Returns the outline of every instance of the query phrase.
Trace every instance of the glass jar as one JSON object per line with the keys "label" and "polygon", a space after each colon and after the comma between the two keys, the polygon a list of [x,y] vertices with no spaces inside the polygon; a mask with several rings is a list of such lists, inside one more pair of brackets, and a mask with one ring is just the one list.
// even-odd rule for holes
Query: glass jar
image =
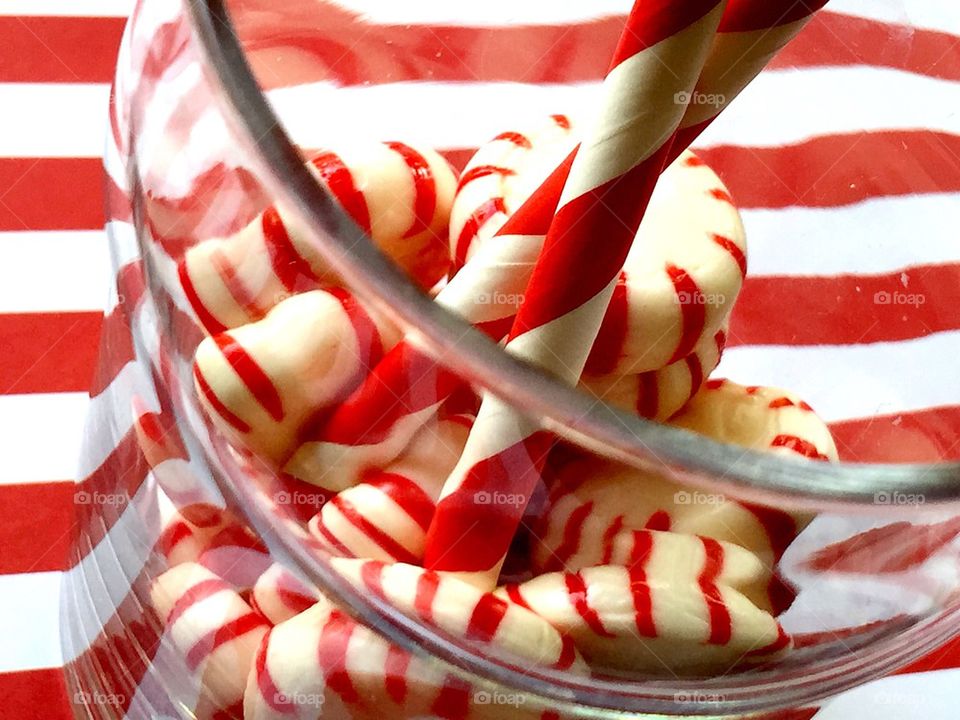
{"label": "glass jar", "polygon": [[[742,209],[750,242],[751,271],[731,320],[724,363],[711,376],[794,388],[829,420],[842,462],[824,463],[746,450],[611,406],[524,363],[431,299],[444,284],[430,253],[399,270],[332,199],[341,169],[315,159],[345,141],[396,141],[392,148],[435,148],[458,170],[489,137],[551,117],[559,128],[590,105],[618,38],[629,2],[602,3],[592,8],[427,3],[411,8],[371,2],[137,3],[124,36],[114,87],[105,160],[110,238],[117,280],[108,307],[83,457],[75,569],[64,581],[62,628],[68,681],[78,717],[245,717],[266,717],[627,717],[645,714],[774,717],[898,669],[958,633],[956,410],[945,360],[956,349],[955,259],[949,238],[960,168],[950,131],[955,55],[928,67],[916,58],[938,40],[902,10],[871,19],[834,12],[821,14],[701,139],[699,156],[716,168]],[[706,537],[701,553],[754,551],[749,538],[763,530],[763,591],[793,643],[790,651],[742,663],[761,642],[707,665],[607,662],[603,643],[581,641],[527,596],[495,596],[408,565],[345,560],[319,514],[344,488],[306,482],[269,456],[290,429],[271,425],[259,453],[234,441],[245,425],[193,369],[205,336],[235,325],[205,306],[186,259],[198,249],[229,295],[232,278],[279,275],[228,301],[254,317],[294,301],[288,327],[319,328],[304,295],[339,302],[359,339],[361,367],[402,334],[423,361],[414,387],[433,404],[447,382],[457,387],[440,416],[455,425],[476,411],[475,387],[540,420],[552,438],[543,478],[529,496],[478,492],[477,505],[524,505],[524,529],[513,541],[501,579],[525,581],[531,564],[564,580],[582,624],[601,639],[608,634],[586,588],[592,562],[565,545],[570,531],[600,549],[593,518],[605,487],[644,487],[643,497],[613,493],[607,521],[661,543],[700,537],[670,522],[716,515],[720,537]],[[272,221],[329,265],[326,277],[254,246]],[[698,554],[682,584],[712,614],[729,599]],[[287,368],[302,341],[280,333],[258,341]],[[294,437],[330,420],[306,399]],[[883,113],[891,93],[915,93],[920,122],[909,107]],[[807,412],[798,400],[747,388],[742,392]],[[371,471],[389,470],[404,446],[368,461]],[[653,498],[647,521],[631,527],[630,507]],[[660,580],[628,576],[633,601]],[[235,370],[247,356],[219,343]],[[775,528],[798,519],[807,526],[784,537]],[[635,649],[650,641],[630,631],[619,638]],[[711,658],[713,628],[694,653]],[[743,119],[762,112],[768,136]],[[433,583],[434,595],[426,612],[419,591]],[[362,378],[347,378],[336,389],[349,392]],[[844,38],[874,37],[850,49]],[[281,609],[265,606],[264,586]]]}

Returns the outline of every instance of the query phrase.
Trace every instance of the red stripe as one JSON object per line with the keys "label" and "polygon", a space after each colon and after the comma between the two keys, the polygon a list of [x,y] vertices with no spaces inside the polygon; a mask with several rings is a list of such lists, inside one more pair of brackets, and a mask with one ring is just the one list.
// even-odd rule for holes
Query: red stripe
{"label": "red stripe", "polygon": [[572,639],[566,634],[560,633],[561,645],[560,653],[556,661],[553,665],[556,669],[564,670],[569,669],[573,665],[577,658],[577,653],[576,646]]}
{"label": "red stripe", "polygon": [[360,696],[353,682],[346,665],[346,659],[351,637],[356,628],[356,624],[339,610],[333,609],[321,631],[318,652],[319,661],[326,686],[338,695],[347,706],[361,704]]}
{"label": "red stripe", "polygon": [[372,541],[386,552],[396,561],[411,564],[418,564],[420,559],[390,535],[367,518],[346,498],[339,494],[330,499],[330,503],[341,513],[345,520],[355,527],[359,532]]}
{"label": "red stripe", "polygon": [[396,645],[390,643],[384,667],[385,679],[385,687],[389,696],[398,704],[402,704],[405,700],[408,692],[407,674],[411,659],[408,652]]}
{"label": "red stripe", "polygon": [[235,266],[218,246],[211,254],[209,260],[232,300],[250,316],[256,318],[266,314],[266,310],[258,305],[256,298],[256,293],[246,286],[242,278],[237,274]]}
{"label": "red stripe", "polygon": [[719,32],[745,32],[770,28],[795,22],[811,15],[826,4],[826,0],[781,0],[773,2],[769,0],[732,0],[725,9],[720,25]]}
{"label": "red stripe", "polygon": [[186,654],[185,659],[187,666],[192,670],[196,668],[220,647],[253,631],[262,628],[266,628],[267,624],[262,617],[255,613],[249,612],[211,631],[197,641]]}
{"label": "red stripe", "polygon": [[104,172],[101,160],[94,158],[0,158],[0,187],[4,188],[0,208],[0,231],[41,230],[102,229],[104,221]]}
{"label": "red stripe", "polygon": [[562,569],[565,565],[579,550],[585,522],[590,517],[594,504],[591,500],[581,504],[570,513],[564,525],[561,543],[552,554],[550,560],[545,564],[544,572],[552,572]]}
{"label": "red stripe", "polygon": [[773,400],[769,403],[768,407],[772,409],[777,409],[785,407],[794,407],[795,403],[787,397],[781,397]]}
{"label": "red stripe", "polygon": [[316,521],[310,523],[309,528],[313,533],[318,534],[341,556],[350,558],[355,557],[355,553],[338,538],[333,533],[324,522],[321,515],[315,515]]}
{"label": "red stripe", "polygon": [[186,262],[182,260],[178,264],[178,276],[186,297],[199,321],[210,334],[217,334],[227,330],[226,326],[220,321],[208,310],[196,289],[191,278]]}
{"label": "red stripe", "polygon": [[735,189],[737,204],[739,208],[836,207],[863,201],[870,198],[960,191],[960,136],[926,130],[890,130],[819,136],[797,144],[773,147],[720,146],[698,149],[698,153],[723,179],[727,186]]}
{"label": "red stripe", "polygon": [[0,575],[5,574],[52,571],[65,569],[70,548],[71,534],[65,531],[74,522],[74,501],[77,488],[71,481],[15,485],[0,485],[0,506],[3,510],[3,521],[0,525],[0,547],[4,548],[0,556]]}
{"label": "red stripe", "polygon": [[[960,314],[944,311],[960,304],[960,263],[924,265],[879,275],[846,275],[827,277],[750,277],[744,285],[731,322],[731,342],[740,345],[811,345],[828,344],[841,345],[895,341],[923,337],[936,332],[960,329]],[[781,304],[784,297],[803,298],[803,312],[774,312],[770,304],[776,297]]]}
{"label": "red stripe", "polygon": [[777,637],[772,641],[766,645],[752,650],[747,653],[748,656],[762,656],[778,652],[790,646],[792,640],[778,623],[777,629],[778,629]]}
{"label": "red stripe", "polygon": [[766,535],[775,561],[779,560],[798,534],[796,522],[792,516],[782,510],[746,503],[741,503],[744,508],[751,513],[762,527]]}
{"label": "red stripe", "polygon": [[293,714],[295,707],[280,691],[272,677],[268,661],[268,650],[272,629],[269,629],[265,635],[258,649],[255,661],[255,672],[260,696],[272,710],[284,714]]}
{"label": "red stripe", "polygon": [[638,53],[651,47],[663,40],[673,36],[702,18],[719,5],[719,0],[685,0],[681,3],[674,0],[648,0],[635,4],[627,20],[626,27],[614,55],[614,66]]}
{"label": "red stripe", "polygon": [[194,585],[178,598],[165,619],[165,623],[169,627],[175,624],[180,617],[196,604],[218,593],[231,590],[230,586],[218,578],[209,578]]}
{"label": "red stripe", "polygon": [[0,18],[0,36],[4,41],[0,46],[0,82],[37,83],[107,83],[112,81],[116,58],[125,22],[124,18],[92,17],[43,17],[9,16]]}
{"label": "red stripe", "polygon": [[945,32],[878,21],[825,11],[816,14],[802,32],[802,40],[789,43],[766,67],[771,68],[866,65],[893,68],[949,80],[960,80],[960,47],[957,43],[957,36]]}
{"label": "red stripe", "polygon": [[224,405],[210,387],[200,370],[199,366],[194,365],[193,372],[196,383],[201,393],[216,413],[226,422],[241,433],[248,433],[252,429],[249,425],[238,417]]}
{"label": "red stripe", "polygon": [[182,541],[193,537],[194,533],[188,524],[181,520],[177,521],[166,527],[160,536],[158,544],[164,554],[169,557],[171,553]]}
{"label": "red stripe", "polygon": [[[0,314],[0,353],[3,357],[0,367],[0,394],[79,392],[88,390],[94,372],[103,317],[99,312]],[[123,345],[117,345],[118,353],[123,354]]]}
{"label": "red stripe", "polygon": [[526,136],[518,132],[512,131],[504,132],[494,137],[492,141],[507,141],[521,148],[528,149],[532,148],[532,143]]}
{"label": "red stripe", "polygon": [[724,563],[724,552],[722,547],[714,538],[700,537],[705,553],[704,565],[698,580],[702,592],[707,605],[710,627],[710,634],[707,642],[716,645],[725,645],[730,641],[732,634],[732,621],[729,610],[726,606],[716,581],[722,571]]}
{"label": "red stripe", "polygon": [[672,357],[669,362],[674,362],[690,354],[701,336],[705,325],[706,317],[706,306],[702,292],[691,275],[685,270],[667,263],[666,270],[674,286],[676,296],[680,309],[681,316],[680,339]]}
{"label": "red stripe", "polygon": [[511,602],[528,610],[532,611],[532,609],[523,596],[519,584],[515,583],[511,583],[504,586],[504,590]]}
{"label": "red stripe", "polygon": [[784,434],[779,434],[770,442],[770,447],[784,447],[805,457],[816,460],[829,460],[828,456],[819,452],[818,448],[812,442],[794,435]]}
{"label": "red stripe", "polygon": [[406,477],[394,473],[378,472],[374,475],[364,477],[364,482],[372,487],[376,488],[392,499],[407,515],[411,517],[425,533],[428,529],[434,510],[434,503],[430,496],[418,485]]}
{"label": "red stripe", "polygon": [[603,552],[600,565],[606,565],[610,564],[614,548],[614,542],[617,535],[623,527],[624,523],[624,515],[622,514],[615,517],[605,531],[602,538],[601,545]]}
{"label": "red stripe", "polygon": [[698,355],[694,354],[690,354],[685,359],[686,364],[691,378],[691,385],[690,392],[688,397],[692,397],[698,390],[703,383],[704,373],[702,364]]}
{"label": "red stripe", "polygon": [[830,423],[830,430],[835,439],[842,460],[852,462],[939,462],[947,460],[960,460],[960,445],[955,441],[960,435],[960,406],[948,406],[909,412],[882,415]]}
{"label": "red stripe", "polygon": [[647,520],[644,526],[644,530],[661,531],[670,531],[672,522],[669,513],[663,510],[656,510]]}
{"label": "red stripe", "polygon": [[388,147],[401,155],[411,174],[414,186],[414,221],[403,237],[409,238],[428,230],[431,224],[436,210],[437,200],[437,193],[436,184],[429,164],[421,154],[412,148],[400,142],[386,142]]}
{"label": "red stripe", "polygon": [[550,116],[559,127],[566,130],[570,130],[571,124],[569,118],[565,115],[561,114],[554,114]]}
{"label": "red stripe", "polygon": [[627,274],[621,271],[598,333],[590,352],[583,373],[598,375],[603,375],[612,373],[623,356],[623,347],[627,334],[629,314],[628,309]]}
{"label": "red stripe", "polygon": [[659,384],[656,371],[649,371],[637,374],[638,389],[636,402],[635,406],[638,414],[642,417],[650,419],[655,418],[659,410]]}
{"label": "red stripe", "polygon": [[472,613],[465,632],[466,637],[485,643],[491,642],[495,636],[509,607],[505,601],[494,595],[487,593],[480,597]]}
{"label": "red stripe", "polygon": [[362,304],[354,296],[344,289],[339,287],[333,287],[326,291],[336,298],[340,303],[354,332],[359,351],[358,362],[358,376],[352,385],[354,387],[367,375],[367,371],[377,365],[383,357],[384,349],[382,340],[378,327]]}
{"label": "red stripe", "polygon": [[369,212],[364,195],[356,185],[351,171],[339,156],[331,152],[323,152],[314,157],[309,161],[317,170],[319,175],[345,211],[369,236],[371,232],[371,222]]}
{"label": "red stripe", "polygon": [[433,605],[439,586],[440,580],[440,576],[436,573],[429,571],[425,571],[418,576],[414,601],[414,609],[420,619],[427,623],[434,623],[433,614]]}
{"label": "red stripe", "polygon": [[3,699],[4,713],[10,718],[42,718],[46,720],[71,720],[76,717],[69,702],[63,669],[55,668],[0,673],[0,695]]}
{"label": "red stripe", "polygon": [[746,256],[741,248],[729,238],[713,233],[712,232],[711,237],[714,242],[728,252],[739,268],[741,277],[745,277],[747,272],[747,261]]}
{"label": "red stripe", "polygon": [[653,537],[651,531],[634,531],[633,536],[633,545],[628,566],[629,579],[637,629],[641,636],[654,638],[658,636],[653,610],[652,595],[646,571],[646,567],[651,557],[653,549]]}
{"label": "red stripe", "polygon": [[383,577],[384,563],[373,560],[364,562],[361,566],[361,579],[364,585],[377,596],[383,598],[385,595],[383,585]]}
{"label": "red stripe", "polygon": [[580,573],[566,573],[564,579],[567,593],[571,604],[593,633],[601,637],[612,638],[616,636],[605,629],[597,612],[589,605],[586,585]]}
{"label": "red stripe", "polygon": [[465,171],[460,177],[457,188],[457,193],[466,185],[478,179],[494,175],[498,175],[502,177],[512,176],[516,174],[513,169],[491,165],[479,165]]}
{"label": "red stripe", "polygon": [[285,289],[293,293],[301,288],[301,279],[305,278],[309,284],[316,282],[317,278],[310,265],[299,253],[291,240],[281,217],[275,207],[271,206],[264,211],[261,220],[261,227],[265,244],[273,271]]}
{"label": "red stripe", "polygon": [[280,422],[284,419],[283,405],[277,389],[272,380],[245,348],[228,333],[224,332],[213,337],[215,343],[231,367],[245,386],[264,410],[268,413],[273,420]]}
{"label": "red stripe", "polygon": [[503,198],[495,197],[488,200],[474,210],[463,226],[457,238],[455,245],[455,260],[457,269],[466,263],[468,253],[471,245],[484,225],[498,214],[506,214],[507,210]]}
{"label": "red stripe", "polygon": [[464,680],[448,675],[441,689],[430,708],[430,713],[442,720],[465,720],[470,715],[471,687]]}

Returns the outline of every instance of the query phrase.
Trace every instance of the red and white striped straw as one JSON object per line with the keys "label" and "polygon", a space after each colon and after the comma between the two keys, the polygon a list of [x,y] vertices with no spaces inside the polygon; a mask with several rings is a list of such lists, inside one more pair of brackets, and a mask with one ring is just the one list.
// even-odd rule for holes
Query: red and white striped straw
{"label": "red and white striped straw", "polygon": [[[402,450],[425,420],[462,384],[458,376],[404,341],[385,356],[360,388],[333,412],[325,423],[305,445],[286,469],[304,480],[322,473],[322,468],[335,468],[348,475],[369,463],[386,463]],[[436,300],[498,340],[508,333],[525,290],[577,150],[573,151],[498,232],[499,241],[487,242],[439,294]],[[825,0],[729,0],[704,66],[685,112],[668,158],[677,157],[751,80],[783,45],[796,35]]]}
{"label": "red and white striped straw", "polygon": [[[657,179],[663,168],[685,110],[685,100],[696,85],[727,0],[638,0],[632,8],[604,84],[599,114],[587,131],[568,177],[556,212],[507,343],[507,351],[540,365],[572,385],[579,379]],[[524,509],[538,479],[552,438],[531,419],[493,395],[486,395],[460,461],[444,487],[427,538],[424,565],[430,569],[464,574],[464,578],[483,586],[493,586]]]}
{"label": "red and white striped straw", "polygon": [[667,164],[680,155],[790,40],[797,35],[827,0],[729,0],[703,70],[693,91]]}

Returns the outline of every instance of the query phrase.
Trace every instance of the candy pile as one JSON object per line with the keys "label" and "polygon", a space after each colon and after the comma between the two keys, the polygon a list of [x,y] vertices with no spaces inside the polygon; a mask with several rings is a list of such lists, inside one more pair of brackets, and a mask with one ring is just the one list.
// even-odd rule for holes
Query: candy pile
{"label": "candy pile", "polygon": [[[235,236],[198,243],[180,261],[180,283],[207,335],[197,349],[193,371],[197,396],[209,419],[241,455],[266,463],[286,482],[318,486],[327,501],[304,521],[313,549],[331,554],[333,567],[355,586],[427,625],[511,656],[520,668],[538,665],[580,673],[709,674],[770,661],[788,651],[792,642],[776,620],[793,598],[776,565],[810,517],[691,491],[672,480],[608,461],[563,444],[495,396],[480,396],[405,340],[398,327],[356,298],[306,241],[306,231],[280,206],[271,206]],[[562,113],[501,133],[478,151],[458,176],[437,152],[401,142],[353,142],[312,155],[307,164],[359,227],[425,291],[515,353],[609,403],[722,442],[812,462],[837,459],[829,430],[806,403],[789,392],[710,378],[724,350],[728,320],[748,268],[745,235],[733,199],[717,175],[686,147],[715,116],[675,99],[698,89],[731,99],[806,21],[816,2],[774,15],[763,2],[688,1],[636,4],[611,67],[598,116],[581,123]],[[226,513],[212,518],[175,501],[169,509],[165,550],[171,569],[155,582],[154,603],[173,642],[202,679],[204,698],[194,710],[198,717],[278,718],[292,715],[364,718],[435,716],[445,718],[541,717],[541,713],[472,702],[476,689],[360,625],[291,570],[274,563],[254,533]]]}

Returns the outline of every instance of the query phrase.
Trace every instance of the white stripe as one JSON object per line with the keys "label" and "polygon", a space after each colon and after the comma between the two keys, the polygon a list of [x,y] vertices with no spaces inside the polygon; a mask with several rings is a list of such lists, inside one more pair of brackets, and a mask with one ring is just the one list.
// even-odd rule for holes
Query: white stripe
{"label": "white stripe", "polygon": [[22,232],[0,232],[0,287],[4,288],[0,296],[0,313],[10,313],[99,310],[104,308],[113,276],[111,270],[105,233],[101,231],[26,231]]}
{"label": "white stripe", "polygon": [[[436,148],[477,147],[505,129],[539,121],[548,112],[570,112],[588,106],[599,98],[600,82],[563,85],[528,85],[517,83],[403,83],[337,89],[326,82],[272,90],[269,98],[294,139],[304,147],[319,148],[338,137],[395,138]],[[772,71],[761,74],[705,133],[700,145],[774,146],[800,142],[817,135],[877,130],[922,128],[960,134],[960,115],[950,110],[960,105],[960,83],[884,68],[857,66]],[[0,84],[0,107],[16,109],[0,116],[0,157],[100,157],[107,128],[108,85],[93,84],[6,84]],[[223,123],[212,122],[194,128],[190,141],[200,147],[223,147]],[[337,108],[318,121],[316,107]],[[504,118],[502,107],[511,107],[509,118]]]}
{"label": "white stripe", "polygon": [[776,275],[791,276],[886,273],[917,265],[960,262],[960,249],[956,229],[960,224],[960,194],[937,194],[876,198],[852,205],[833,208],[746,209],[741,211],[748,240],[749,273],[751,277]]}
{"label": "white stripe", "polygon": [[[960,35],[960,12],[955,1],[951,0],[831,0],[826,8],[833,12],[848,14],[883,22],[911,25],[920,28],[932,29]],[[891,49],[896,48],[896,43],[891,41]],[[903,40],[909,47],[909,37]]]}
{"label": "white stripe", "polygon": [[0,467],[0,485],[7,484],[71,480],[75,478],[77,460],[84,435],[84,422],[89,401],[86,393],[50,393],[35,394],[0,395],[0,435],[3,439],[4,450]]}
{"label": "white stripe", "polygon": [[901,675],[881,679],[856,688],[827,701],[816,715],[815,720],[905,720],[954,720],[957,716],[957,689],[960,685],[960,668],[932,672]]}
{"label": "white stripe", "polygon": [[[104,137],[108,127],[109,86],[105,84],[21,83],[0,83],[0,148],[0,157],[101,157]],[[69,182],[57,192],[70,192]]]}
{"label": "white stripe", "polygon": [[558,3],[553,0],[525,0],[521,3],[514,0],[486,0],[480,3],[451,3],[445,0],[419,0],[415,2],[397,2],[393,0],[337,0],[337,4],[347,9],[360,13],[368,21],[385,24],[424,24],[466,26],[495,26],[560,24],[584,22],[610,16],[623,16],[629,11],[630,3],[625,0],[594,0],[589,3],[563,2]]}
{"label": "white stripe", "polygon": [[[271,103],[295,140],[305,147],[322,148],[333,138],[363,136],[374,138],[393,138],[437,148],[476,147],[505,130],[534,125],[550,113],[558,113],[584,106],[599,97],[600,83],[531,85],[497,82],[434,83],[428,82],[403,82],[365,87],[350,87],[338,89],[327,83],[316,83],[269,91]],[[320,122],[317,117],[316,107],[323,107],[337,111],[325,113]],[[504,107],[510,107],[509,117],[504,117]]]}
{"label": "white stripe", "polygon": [[788,388],[810,403],[824,420],[829,422],[960,404],[960,385],[956,381],[955,359],[960,351],[960,331],[948,331],[904,341],[842,346],[741,346],[728,348],[714,377],[726,377],[744,384]]}
{"label": "white stripe", "polygon": [[33,16],[106,17],[127,17],[134,7],[134,0],[3,0],[0,4],[0,16]]}
{"label": "white stripe", "polygon": [[704,133],[696,146],[733,145],[764,147],[798,143],[820,135],[891,129],[925,129],[960,134],[960,114],[954,111],[960,104],[960,82],[937,79],[898,70],[868,66],[850,66],[766,71],[751,82],[725,112]]}
{"label": "white stripe", "polygon": [[0,575],[0,597],[2,601],[2,611],[0,615],[0,636],[3,640],[4,651],[0,653],[0,672],[7,672],[59,667],[61,663],[61,656],[59,625],[59,603],[62,572],[43,572],[6,575]]}
{"label": "white stripe", "polygon": [[[336,90],[329,84],[312,84],[270,92],[271,101],[296,141],[308,147],[322,147],[333,137],[357,135],[358,129],[371,137],[394,137],[439,148],[475,147],[508,128],[538,121],[546,112],[566,112],[598,102],[600,83],[532,86],[514,83],[398,83]],[[950,110],[960,104],[960,83],[884,68],[853,66],[765,72],[759,76],[706,132],[698,145],[776,146],[801,142],[817,135],[879,130],[922,128],[960,134],[960,115]],[[317,123],[315,109],[319,106],[338,108]],[[505,120],[501,108],[510,107],[510,118]]]}

